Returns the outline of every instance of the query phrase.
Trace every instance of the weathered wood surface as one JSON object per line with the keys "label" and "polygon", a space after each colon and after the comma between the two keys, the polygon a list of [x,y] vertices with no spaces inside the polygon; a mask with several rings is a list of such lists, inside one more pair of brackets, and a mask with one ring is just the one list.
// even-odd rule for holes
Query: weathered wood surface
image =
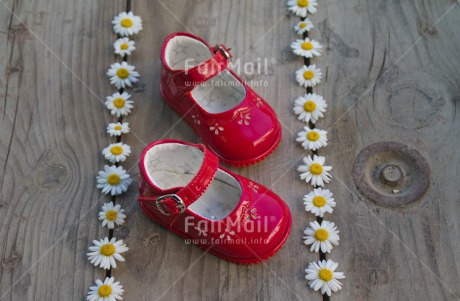
{"label": "weathered wood surface", "polygon": [[[299,88],[293,82],[293,72],[299,63],[288,47],[295,36],[291,27],[296,18],[287,17],[284,4],[268,5],[263,1],[236,2],[214,1],[199,1],[191,3],[175,0],[151,3],[151,1],[134,1],[134,10],[141,15],[145,23],[145,28],[137,44],[139,50],[131,61],[140,68],[145,91],[137,96],[139,109],[134,113],[135,119],[133,128],[145,143],[165,137],[169,137],[198,142],[196,135],[161,98],[159,91],[160,46],[165,37],[174,31],[191,31],[213,44],[222,43],[231,47],[235,58],[241,58],[242,62],[256,62],[258,58],[275,59],[275,64],[269,63],[267,75],[247,76],[247,80],[268,81],[268,87],[255,87],[283,117],[284,135],[281,145],[271,156],[256,166],[234,170],[271,188],[282,196],[289,204],[293,211],[294,219],[293,233],[280,253],[265,263],[251,266],[237,265],[221,260],[193,246],[186,245],[182,239],[152,222],[139,211],[139,206],[132,201],[136,196],[135,190],[124,196],[121,202],[129,207],[129,221],[120,234],[115,231],[116,236],[125,235],[131,249],[127,257],[127,263],[114,272],[127,287],[126,299],[139,300],[292,300],[319,299],[320,295],[307,289],[304,281],[304,271],[306,263],[318,257],[310,253],[301,245],[301,233],[309,217],[303,210],[301,199],[307,188],[299,181],[293,165],[302,152],[293,142],[297,123],[291,114],[292,106],[291,100],[299,93]],[[128,136],[128,143],[137,145],[139,152],[142,146],[134,136]],[[143,289],[135,289],[141,282]],[[127,165],[136,161],[133,157]]]}
{"label": "weathered wood surface", "polygon": [[[332,216],[326,218],[337,223],[341,232],[341,243],[328,257],[340,263],[340,270],[347,274],[343,290],[331,298],[347,300],[454,300],[459,298],[459,212],[456,182],[460,157],[457,147],[460,141],[456,108],[460,87],[460,62],[457,57],[460,39],[455,39],[460,23],[460,8],[454,1],[366,1],[322,1],[318,14],[311,17],[316,27],[310,36],[321,41],[328,49],[315,63],[321,67],[325,78],[315,92],[324,95],[329,105],[326,117],[318,126],[329,130],[330,144],[321,152],[333,166],[334,181],[327,187],[334,191],[338,206]],[[95,174],[105,163],[99,151],[112,141],[105,133],[105,124],[113,120],[100,101],[114,90],[104,75],[113,58],[111,44],[115,38],[110,29],[111,17],[126,7],[126,1],[6,1],[0,4],[0,90],[2,115],[0,137],[1,188],[0,209],[0,300],[84,300],[87,289],[95,278],[102,278],[104,273],[88,264],[85,253],[92,240],[108,235],[96,219],[99,207],[105,200],[95,188]],[[133,1],[133,10],[144,20],[144,29],[137,40],[137,50],[130,60],[141,72],[141,82],[134,91],[136,109],[127,119],[133,131],[123,140],[132,146],[133,155],[123,164],[137,180],[137,157],[147,143],[165,137],[198,142],[196,135],[162,100],[158,91],[161,43],[173,31],[190,31],[213,43],[225,43],[241,61],[255,62],[259,58],[276,59],[266,75],[244,76],[248,79],[268,81],[268,87],[254,87],[275,108],[284,126],[283,142],[270,157],[255,166],[234,170],[273,189],[289,204],[294,217],[292,233],[283,249],[266,263],[250,266],[231,264],[184,243],[182,239],[155,224],[141,213],[136,202],[136,180],[129,192],[116,200],[128,210],[128,223],[115,231],[115,237],[125,239],[130,249],[125,260],[112,274],[125,286],[125,300],[322,300],[320,295],[306,288],[303,271],[309,262],[318,258],[301,244],[302,230],[313,217],[304,212],[301,198],[309,189],[299,178],[295,169],[304,152],[295,142],[295,134],[302,126],[291,112],[293,100],[303,92],[295,83],[293,73],[303,62],[290,51],[289,45],[296,37],[292,29],[298,18],[287,15],[284,2],[248,1]],[[430,164],[432,186],[424,199],[407,208],[396,209],[383,208],[360,196],[351,178],[351,167],[358,152],[368,144],[385,140],[399,141],[418,149]]]}
{"label": "weathered wood surface", "polygon": [[89,285],[94,279],[103,277],[103,271],[91,267],[85,259],[88,246],[93,239],[105,236],[107,231],[101,228],[97,219],[98,208],[102,201],[100,192],[96,190],[95,173],[104,164],[99,152],[110,141],[105,133],[105,123],[112,119],[109,113],[102,106],[101,102],[112,89],[104,74],[113,59],[111,44],[115,37],[108,27],[108,20],[125,7],[124,1],[59,1],[1,1],[0,6],[1,67],[0,74],[1,113],[0,150],[1,181],[0,218],[0,300],[83,300]]}
{"label": "weathered wood surface", "polygon": [[[316,61],[325,71],[326,80],[316,91],[324,95],[330,105],[328,113],[319,126],[327,129],[331,144],[319,152],[326,156],[334,168],[331,186],[338,200],[338,206],[332,218],[341,229],[341,243],[329,257],[341,263],[341,269],[348,274],[343,291],[335,296],[334,300],[454,300],[460,299],[459,273],[460,273],[458,183],[460,156],[458,149],[460,142],[459,120],[456,115],[460,90],[460,62],[457,55],[460,44],[457,30],[460,26],[460,6],[453,1],[323,1],[323,7],[314,18],[320,30],[320,40],[329,50]],[[393,209],[381,207],[362,197],[356,189],[351,176],[352,165],[359,151],[371,143],[390,140],[401,142],[418,150],[426,159],[430,167],[431,188],[419,202],[403,208]]]}

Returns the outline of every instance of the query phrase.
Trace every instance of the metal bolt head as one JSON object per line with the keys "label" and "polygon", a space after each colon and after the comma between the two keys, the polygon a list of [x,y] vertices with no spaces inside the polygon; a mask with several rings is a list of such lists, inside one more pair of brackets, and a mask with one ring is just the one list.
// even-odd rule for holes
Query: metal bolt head
{"label": "metal bolt head", "polygon": [[380,206],[396,208],[400,209],[405,207],[422,199],[427,192],[430,186],[430,171],[429,166],[424,157],[415,149],[395,141],[383,141],[369,145],[360,151],[357,156],[352,170],[353,180],[357,188],[363,197],[373,201]]}
{"label": "metal bolt head", "polygon": [[381,170],[381,175],[386,184],[392,186],[396,186],[402,183],[403,179],[403,173],[400,167],[399,167],[395,165],[387,165]]}

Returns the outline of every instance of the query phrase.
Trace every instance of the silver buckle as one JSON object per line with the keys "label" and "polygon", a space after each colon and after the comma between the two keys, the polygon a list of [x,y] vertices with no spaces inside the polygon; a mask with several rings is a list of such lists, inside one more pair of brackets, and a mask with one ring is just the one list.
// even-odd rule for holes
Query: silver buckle
{"label": "silver buckle", "polygon": [[158,197],[156,200],[156,206],[159,211],[163,214],[169,216],[170,214],[165,211],[162,207],[160,201],[166,198],[170,198],[174,200],[176,203],[176,208],[180,209],[179,215],[180,214],[186,211],[186,206],[183,200],[178,196],[174,194],[168,194]]}
{"label": "silver buckle", "polygon": [[216,45],[217,49],[225,56],[227,60],[231,60],[231,56],[229,52],[223,47],[221,46],[223,45]]}

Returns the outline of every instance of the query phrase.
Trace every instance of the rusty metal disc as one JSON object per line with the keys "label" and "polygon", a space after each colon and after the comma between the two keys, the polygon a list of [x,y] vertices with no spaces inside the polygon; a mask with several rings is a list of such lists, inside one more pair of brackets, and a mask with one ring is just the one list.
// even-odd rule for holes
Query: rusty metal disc
{"label": "rusty metal disc", "polygon": [[388,141],[371,144],[363,149],[358,155],[353,166],[352,174],[354,182],[359,191],[364,197],[373,201],[379,205],[387,207],[403,207],[419,200],[424,196],[430,185],[430,173],[429,166],[426,161],[418,151],[398,142]]}

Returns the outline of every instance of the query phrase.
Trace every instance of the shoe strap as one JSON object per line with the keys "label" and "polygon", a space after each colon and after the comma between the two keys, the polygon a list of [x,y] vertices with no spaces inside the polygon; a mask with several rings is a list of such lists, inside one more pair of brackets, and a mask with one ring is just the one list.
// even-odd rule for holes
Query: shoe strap
{"label": "shoe strap", "polygon": [[149,203],[154,202],[158,210],[165,215],[173,215],[182,213],[186,211],[187,207],[193,203],[203,195],[213,180],[219,167],[219,161],[218,157],[202,144],[188,144],[196,147],[203,152],[203,161],[201,166],[194,178],[184,187],[180,187],[167,190],[167,194],[159,195],[148,197],[139,196],[138,200]]}
{"label": "shoe strap", "polygon": [[217,75],[227,68],[228,64],[232,57],[230,53],[230,49],[221,44],[211,48],[211,49],[214,54],[211,58],[204,62],[186,71],[185,72],[188,79],[190,83],[189,87],[194,87],[200,85],[205,82]]}

